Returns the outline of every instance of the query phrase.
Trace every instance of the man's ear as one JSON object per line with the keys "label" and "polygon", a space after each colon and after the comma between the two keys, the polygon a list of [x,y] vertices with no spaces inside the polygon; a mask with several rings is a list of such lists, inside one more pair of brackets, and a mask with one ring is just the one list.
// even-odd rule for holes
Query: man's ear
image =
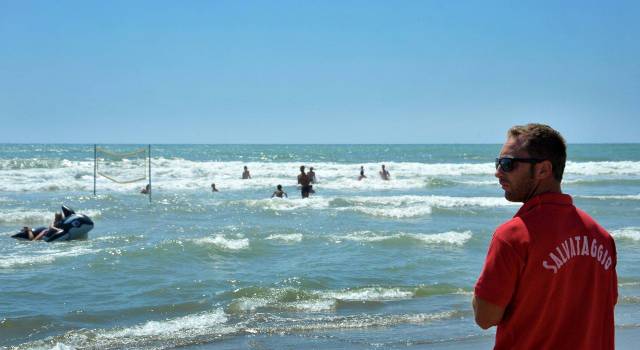
{"label": "man's ear", "polygon": [[550,161],[549,160],[545,160],[541,162],[536,164],[535,169],[535,174],[536,178],[541,180],[546,178],[553,177],[553,167]]}

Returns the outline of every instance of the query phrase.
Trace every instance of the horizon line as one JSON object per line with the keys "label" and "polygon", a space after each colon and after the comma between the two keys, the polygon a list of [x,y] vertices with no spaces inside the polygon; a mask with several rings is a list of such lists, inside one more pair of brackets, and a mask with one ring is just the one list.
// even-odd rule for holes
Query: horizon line
{"label": "horizon line", "polygon": [[[0,145],[194,145],[217,146],[247,145],[252,146],[333,146],[368,145],[408,146],[413,145],[500,145],[504,142],[493,143],[477,142],[466,142],[458,143],[454,142],[434,143],[177,143],[153,143],[123,142],[117,143],[113,142],[95,143],[75,143],[63,142],[59,143],[55,142],[47,143],[4,142],[0,142]],[[573,142],[575,143],[568,142],[567,145],[633,145],[640,144],[640,142]]]}

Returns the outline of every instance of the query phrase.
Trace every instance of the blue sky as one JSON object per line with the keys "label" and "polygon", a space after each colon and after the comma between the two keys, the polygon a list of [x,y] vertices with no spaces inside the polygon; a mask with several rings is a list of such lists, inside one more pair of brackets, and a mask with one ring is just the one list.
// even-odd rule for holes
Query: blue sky
{"label": "blue sky", "polygon": [[640,1],[503,1],[33,1],[0,1],[0,142],[87,143],[501,143],[509,126],[529,122],[546,122],[561,131],[569,142],[640,142]]}

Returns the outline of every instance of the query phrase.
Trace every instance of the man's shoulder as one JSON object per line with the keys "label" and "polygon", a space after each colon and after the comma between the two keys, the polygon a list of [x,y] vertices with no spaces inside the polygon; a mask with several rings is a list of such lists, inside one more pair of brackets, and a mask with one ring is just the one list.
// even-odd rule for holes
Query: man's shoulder
{"label": "man's shoulder", "polygon": [[511,242],[520,241],[528,237],[528,230],[523,220],[519,217],[515,217],[499,225],[494,233],[494,237],[506,242]]}
{"label": "man's shoulder", "polygon": [[612,239],[612,238],[608,231],[603,227],[594,219],[591,216],[581,209],[576,207],[576,211],[587,231],[592,232],[596,232],[608,239]]}

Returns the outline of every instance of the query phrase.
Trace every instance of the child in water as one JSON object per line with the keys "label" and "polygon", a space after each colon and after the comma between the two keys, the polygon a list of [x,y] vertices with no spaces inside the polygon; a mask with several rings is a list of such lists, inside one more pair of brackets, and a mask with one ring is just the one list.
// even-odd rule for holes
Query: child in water
{"label": "child in water", "polygon": [[277,185],[277,187],[276,191],[274,191],[271,197],[272,199],[274,196],[279,198],[283,198],[283,196],[287,198],[289,198],[288,197],[287,193],[282,190],[282,186],[281,185]]}

